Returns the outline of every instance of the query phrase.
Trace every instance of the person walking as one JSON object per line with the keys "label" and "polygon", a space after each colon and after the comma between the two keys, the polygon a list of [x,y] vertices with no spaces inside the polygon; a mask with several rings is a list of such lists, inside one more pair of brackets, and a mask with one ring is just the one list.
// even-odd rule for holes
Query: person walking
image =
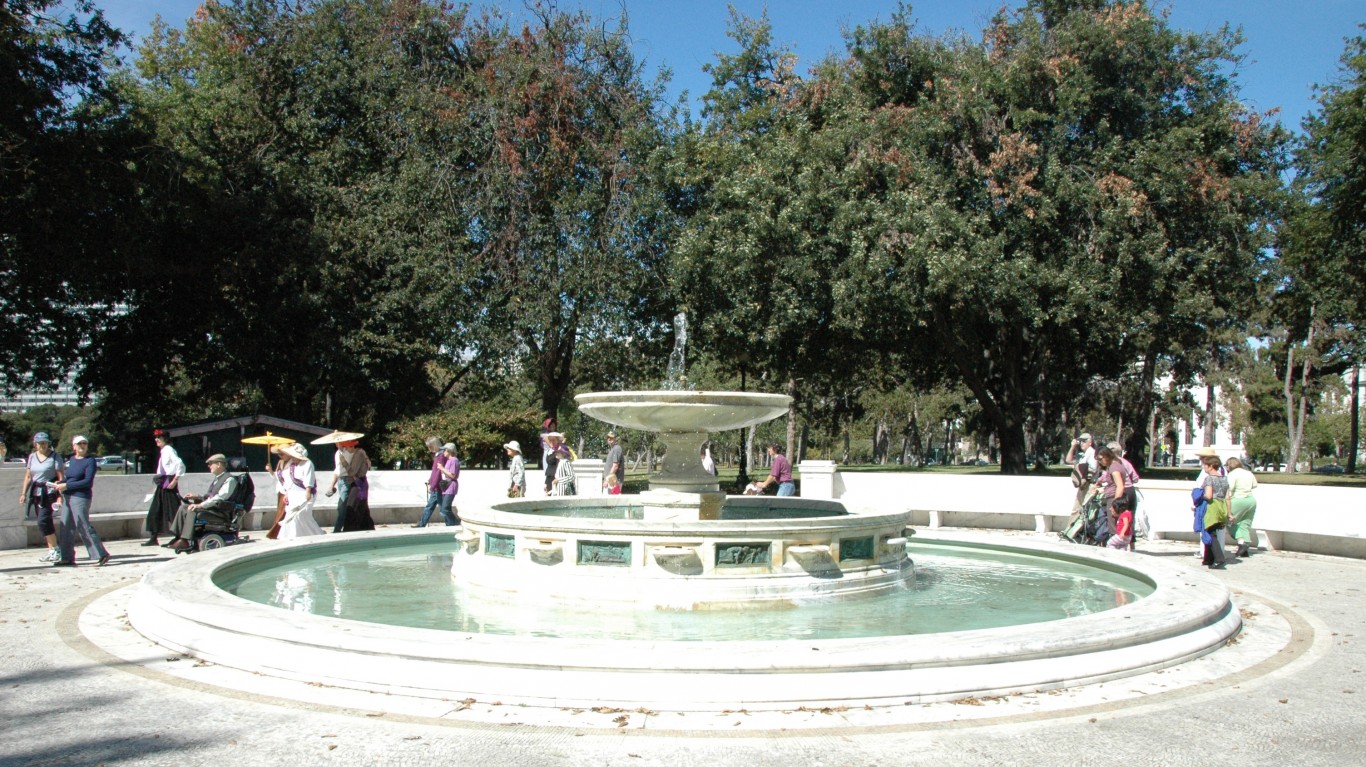
{"label": "person walking", "polygon": [[454,510],[454,498],[458,492],[460,467],[460,463],[456,455],[456,444],[449,442],[441,446],[441,450],[434,459],[432,472],[429,476],[429,502],[417,527],[426,527],[434,510],[431,503],[430,493],[437,493],[437,506],[447,527],[459,524],[458,512]]}
{"label": "person walking", "polygon": [[278,533],[278,540],[286,541],[305,536],[323,535],[324,531],[312,516],[317,489],[315,468],[303,445],[295,442],[281,448],[281,456],[289,456],[289,465],[283,474],[285,479],[286,512]]}
{"label": "person walking", "polygon": [[561,454],[560,450],[563,440],[563,435],[556,431],[542,433],[544,481],[544,491],[547,496],[557,495],[554,491],[556,477]]}
{"label": "person walking", "polygon": [[345,498],[345,510],[339,532],[363,531],[375,529],[368,502],[369,484],[368,473],[372,467],[368,454],[359,445],[359,440],[350,440],[338,444],[347,466],[346,476],[342,479]]}
{"label": "person walking", "polygon": [[573,466],[574,455],[570,448],[561,441],[557,448],[554,464],[555,468],[550,495],[559,497],[574,496],[577,492],[576,473]]}
{"label": "person walking", "polygon": [[442,496],[440,484],[441,475],[441,466],[445,464],[441,440],[435,436],[430,436],[425,441],[426,446],[433,456],[428,479],[426,483],[427,493],[427,500],[419,522],[412,527],[425,527],[432,516],[439,507],[442,501]]}
{"label": "person walking", "polygon": [[71,566],[75,564],[74,539],[78,534],[85,546],[88,558],[100,566],[106,565],[111,557],[90,522],[89,514],[92,498],[93,485],[97,472],[96,460],[88,454],[88,439],[79,435],[73,438],[74,456],[67,462],[64,479],[54,486],[66,498],[62,508],[58,537],[59,556],[53,565]]}
{"label": "person walking", "polygon": [[159,544],[159,535],[168,531],[171,522],[181,503],[178,488],[179,481],[186,471],[185,464],[171,445],[169,435],[163,429],[156,429],[153,433],[155,442],[158,448],[158,459],[157,468],[153,478],[155,487],[144,526],[149,538],[142,546],[155,546]]}
{"label": "person walking", "polygon": [[1201,459],[1204,472],[1200,486],[1200,494],[1207,508],[1199,521],[1205,534],[1202,539],[1205,545],[1201,563],[1212,569],[1226,569],[1224,548],[1220,534],[1226,526],[1229,517],[1227,503],[1229,488],[1229,481],[1222,473],[1223,468],[1218,456],[1206,456]]}
{"label": "person walking", "polygon": [[286,486],[287,482],[286,471],[292,459],[282,452],[283,445],[273,445],[269,449],[276,457],[276,464],[271,473],[275,480],[276,490],[276,513],[271,526],[267,533],[266,538],[272,540],[278,539],[280,527],[285,517],[287,497]]}
{"label": "person walking", "polygon": [[521,498],[526,496],[525,462],[521,452],[520,442],[512,440],[503,446],[509,458],[509,481],[508,498]]}
{"label": "person walking", "polygon": [[1258,482],[1254,474],[1244,466],[1238,458],[1229,458],[1226,462],[1230,501],[1230,520],[1229,524],[1233,538],[1239,543],[1235,557],[1244,558],[1249,557],[1253,538],[1252,526],[1258,504],[1252,493],[1258,486]]}
{"label": "person walking", "polygon": [[21,486],[20,503],[25,505],[25,517],[31,513],[36,517],[39,531],[48,546],[48,552],[40,562],[57,562],[60,557],[53,505],[60,501],[59,491],[53,486],[63,478],[64,465],[60,456],[52,450],[49,434],[40,431],[33,435],[33,452],[28,455],[25,462],[26,471]]}
{"label": "person walking", "polygon": [[329,487],[325,492],[326,497],[338,496],[333,533],[341,533],[344,527],[347,510],[347,501],[349,490],[348,480],[350,472],[347,461],[347,453],[343,449],[339,442],[334,453],[334,469]]}

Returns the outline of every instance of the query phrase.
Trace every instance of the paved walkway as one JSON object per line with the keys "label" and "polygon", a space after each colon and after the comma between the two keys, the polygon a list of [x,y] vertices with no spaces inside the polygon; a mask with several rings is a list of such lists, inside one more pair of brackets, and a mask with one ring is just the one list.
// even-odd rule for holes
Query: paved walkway
{"label": "paved walkway", "polygon": [[[1239,644],[1175,669],[1066,692],[913,707],[915,711],[789,712],[752,715],[742,711],[705,714],[500,710],[496,703],[471,707],[468,717],[431,718],[399,699],[358,706],[354,695],[326,690],[286,698],[270,694],[270,682],[239,678],[145,646],[117,612],[141,574],[170,557],[163,549],[141,548],[136,541],[116,541],[110,567],[54,568],[37,562],[39,550],[0,553],[0,765],[400,765],[437,764],[518,765],[1009,765],[1366,765],[1366,600],[1366,562],[1286,553],[1263,554],[1231,565],[1223,574],[1248,622]],[[1143,554],[1199,566],[1187,543],[1145,543]]]}

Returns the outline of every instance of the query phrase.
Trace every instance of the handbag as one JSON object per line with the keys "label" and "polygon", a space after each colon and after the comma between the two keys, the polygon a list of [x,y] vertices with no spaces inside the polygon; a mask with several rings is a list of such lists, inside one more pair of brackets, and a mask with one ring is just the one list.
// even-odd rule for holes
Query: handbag
{"label": "handbag", "polygon": [[1228,521],[1229,517],[1227,501],[1222,499],[1214,499],[1209,501],[1203,520],[1204,528],[1208,530],[1223,525]]}

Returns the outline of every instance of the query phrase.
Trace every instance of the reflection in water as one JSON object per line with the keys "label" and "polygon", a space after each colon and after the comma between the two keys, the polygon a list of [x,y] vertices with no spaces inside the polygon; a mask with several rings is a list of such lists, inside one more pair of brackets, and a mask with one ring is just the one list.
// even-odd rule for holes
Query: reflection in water
{"label": "reflection in water", "polygon": [[535,595],[466,593],[450,580],[450,542],[435,541],[341,554],[325,554],[299,564],[255,570],[219,585],[244,598],[284,609],[365,621],[489,634],[686,641],[890,636],[986,628],[1049,621],[1112,609],[1151,593],[1147,584],[1117,573],[1039,557],[954,551],[912,544],[909,551],[916,564],[915,580],[905,587],[873,598],[801,604],[775,610],[696,612],[551,602],[535,599]]}

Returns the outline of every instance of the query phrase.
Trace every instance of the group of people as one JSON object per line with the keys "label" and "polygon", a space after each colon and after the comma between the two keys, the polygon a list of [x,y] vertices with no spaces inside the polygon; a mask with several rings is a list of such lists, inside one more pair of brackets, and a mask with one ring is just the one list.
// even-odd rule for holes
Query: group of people
{"label": "group of people", "polygon": [[1238,546],[1235,556],[1242,558],[1250,556],[1252,544],[1252,525],[1256,510],[1256,501],[1252,494],[1258,484],[1255,476],[1236,458],[1230,458],[1223,464],[1211,449],[1199,451],[1202,465],[1202,472],[1196,487],[1191,490],[1194,532],[1200,533],[1202,564],[1211,569],[1226,569],[1225,545],[1230,531]]}
{"label": "group of people", "polygon": [[72,439],[73,456],[65,460],[53,450],[49,434],[38,431],[33,438],[33,450],[25,459],[25,474],[21,485],[20,502],[25,508],[25,517],[34,516],[49,551],[40,561],[57,566],[75,566],[75,539],[79,536],[86,549],[87,557],[98,567],[108,564],[110,556],[90,521],[89,514],[97,468],[96,460],[88,454],[88,438],[78,435]]}
{"label": "group of people", "polygon": [[[91,559],[102,567],[111,558],[89,521],[89,508],[97,467],[83,435],[73,439],[73,457],[65,461],[53,450],[49,436],[41,431],[33,436],[34,450],[27,458],[20,500],[29,516],[34,516],[49,549],[42,561],[65,566],[74,565],[74,540],[79,535]],[[152,434],[158,450],[153,489],[143,528],[148,537],[143,546],[162,546],[182,553],[194,549],[196,526],[213,517],[228,523],[245,471],[241,465],[230,470],[230,460],[221,452],[205,460],[212,479],[203,496],[184,496],[180,490],[187,467],[172,445],[168,432],[158,429]],[[295,442],[270,447],[277,462],[271,471],[276,485],[276,514],[266,538],[282,540],[325,534],[312,515],[318,492],[317,472],[304,446]],[[333,533],[375,529],[368,502],[371,461],[356,439],[337,442],[334,471],[324,495],[338,497]],[[438,511],[448,527],[461,523],[454,501],[459,489],[460,464],[454,443],[432,437],[425,442],[433,457],[426,486],[428,499],[417,527],[425,527]],[[545,495],[555,497],[577,495],[577,480],[573,462],[577,459],[553,418],[544,421],[541,437]],[[771,472],[765,481],[751,485],[749,491],[757,493],[775,485],[779,496],[796,494],[791,465],[778,444],[770,444]],[[625,457],[616,433],[609,431],[602,490],[609,495],[621,494],[625,479]],[[527,496],[526,465],[519,442],[513,439],[502,446],[509,458],[509,498]],[[707,473],[717,473],[709,449],[703,448],[699,457]]]}
{"label": "group of people", "polygon": [[1135,468],[1123,455],[1122,447],[1115,441],[1097,450],[1093,447],[1091,434],[1082,432],[1071,444],[1065,462],[1073,466],[1072,478],[1077,490],[1071,518],[1063,536],[1077,541],[1077,531],[1086,526],[1087,505],[1097,500],[1103,513],[1094,520],[1095,530],[1089,537],[1092,542],[1112,548],[1133,551],[1135,547],[1135,531],[1138,508],[1137,486],[1140,478]]}
{"label": "group of people", "polygon": [[[1252,546],[1252,525],[1256,510],[1256,501],[1252,494],[1258,484],[1254,475],[1235,457],[1222,462],[1212,448],[1203,448],[1196,452],[1201,461],[1201,473],[1191,493],[1194,532],[1200,534],[1202,563],[1212,569],[1224,569],[1226,565],[1225,546],[1229,530],[1237,545],[1236,557],[1249,557]],[[1140,477],[1115,441],[1095,451],[1090,434],[1082,433],[1072,444],[1064,461],[1074,466],[1073,483],[1077,488],[1072,517],[1063,535],[1072,540],[1078,539],[1072,534],[1084,524],[1087,506],[1096,496],[1104,512],[1102,533],[1093,537],[1094,542],[1118,549],[1134,551],[1138,501],[1136,489]]]}
{"label": "group of people", "polygon": [[[148,538],[142,546],[163,546],[181,553],[194,549],[196,527],[207,519],[227,524],[235,505],[234,500],[245,472],[235,475],[229,471],[229,459],[221,453],[212,455],[205,462],[212,476],[204,496],[181,496],[181,483],[186,468],[165,431],[158,429],[153,435],[158,448],[158,463],[153,478],[155,486],[144,525]],[[276,513],[266,538],[282,540],[325,534],[312,515],[318,493],[317,471],[303,445],[292,442],[269,448],[276,461],[273,468],[268,467],[275,481]],[[326,495],[338,495],[334,532],[375,530],[368,505],[370,460],[356,439],[337,443],[334,470]],[[161,535],[171,535],[166,544],[159,543]]]}

